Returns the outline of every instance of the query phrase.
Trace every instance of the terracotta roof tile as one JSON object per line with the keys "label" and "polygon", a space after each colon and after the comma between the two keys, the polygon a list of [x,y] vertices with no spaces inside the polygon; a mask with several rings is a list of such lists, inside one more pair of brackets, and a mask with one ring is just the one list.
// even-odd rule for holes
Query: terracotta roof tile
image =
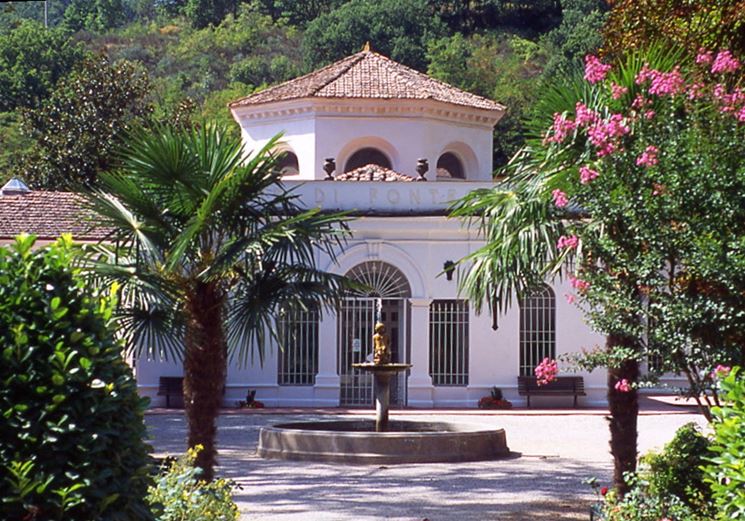
{"label": "terracotta roof tile", "polygon": [[444,83],[374,52],[365,50],[308,74],[235,101],[230,104],[231,108],[311,97],[324,98],[406,99],[430,99],[451,104],[487,110],[498,111],[504,110],[503,106],[489,99],[469,93]]}
{"label": "terracotta roof tile", "polygon": [[413,177],[393,171],[393,170],[374,164],[369,164],[341,174],[336,175],[334,178],[335,181],[372,181],[395,182],[410,182],[416,180]]}
{"label": "terracotta roof tile", "polygon": [[105,237],[107,230],[101,227],[96,227],[90,218],[90,214],[81,207],[81,200],[79,196],[71,192],[32,191],[22,195],[0,195],[0,239],[10,239],[23,232],[37,235],[39,239],[54,239],[65,233],[71,233],[74,239],[88,241],[99,240]]}

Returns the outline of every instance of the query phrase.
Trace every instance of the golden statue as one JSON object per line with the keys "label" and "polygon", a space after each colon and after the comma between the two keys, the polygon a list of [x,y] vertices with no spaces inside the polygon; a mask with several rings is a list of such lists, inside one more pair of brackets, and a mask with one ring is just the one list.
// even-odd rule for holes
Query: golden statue
{"label": "golden statue", "polygon": [[389,346],[389,339],[385,332],[385,325],[378,321],[375,326],[375,333],[373,337],[374,350],[373,357],[374,364],[379,365],[391,363],[391,354]]}

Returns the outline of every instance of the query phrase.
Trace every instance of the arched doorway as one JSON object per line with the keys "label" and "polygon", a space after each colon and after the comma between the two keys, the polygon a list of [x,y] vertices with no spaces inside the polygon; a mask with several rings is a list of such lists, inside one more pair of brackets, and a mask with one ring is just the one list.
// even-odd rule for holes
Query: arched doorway
{"label": "arched doorway", "polygon": [[[370,406],[373,402],[373,382],[371,374],[352,368],[352,364],[364,362],[372,357],[372,339],[375,322],[379,319],[386,327],[386,332],[389,337],[393,362],[406,362],[409,358],[407,341],[408,335],[407,326],[408,300],[411,296],[411,289],[408,281],[398,268],[381,261],[368,261],[355,266],[345,275],[362,286],[345,299],[339,310],[337,339],[338,349],[338,370],[340,377],[340,405]],[[391,388],[391,403],[398,405],[406,405],[406,373],[399,373],[398,380]]]}

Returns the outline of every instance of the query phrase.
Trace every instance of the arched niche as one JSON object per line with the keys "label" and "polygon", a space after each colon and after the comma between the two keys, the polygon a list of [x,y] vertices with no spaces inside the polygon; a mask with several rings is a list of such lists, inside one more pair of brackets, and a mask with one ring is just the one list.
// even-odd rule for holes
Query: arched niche
{"label": "arched niche", "polygon": [[[451,142],[441,150],[438,159],[436,168],[437,172],[437,180],[445,181],[454,180],[466,180],[478,178],[479,168],[479,162],[472,148],[468,145],[462,142]],[[453,171],[449,171],[447,175],[439,170],[443,167],[447,166],[451,169],[456,169],[455,165],[460,165],[460,177],[456,175],[452,175]]]}
{"label": "arched niche", "polygon": [[[345,172],[348,171],[347,166],[354,154],[364,149],[374,149],[380,152],[387,160],[387,164],[381,165],[396,171],[400,168],[398,151],[393,145],[383,138],[376,136],[367,136],[354,139],[346,143],[336,155],[336,165]],[[358,166],[365,166],[363,164]]]}
{"label": "arched niche", "polygon": [[297,155],[288,147],[283,147],[275,152],[278,159],[275,167],[283,178],[295,176],[299,175],[299,161]]}
{"label": "arched niche", "polygon": [[449,180],[465,180],[465,168],[461,159],[454,152],[446,152],[438,158],[436,166],[436,175],[438,179]]}
{"label": "arched niche", "polygon": [[351,155],[347,160],[344,167],[344,172],[348,172],[357,168],[371,164],[379,165],[392,170],[392,164],[390,158],[382,151],[374,147],[366,147],[358,150]]}

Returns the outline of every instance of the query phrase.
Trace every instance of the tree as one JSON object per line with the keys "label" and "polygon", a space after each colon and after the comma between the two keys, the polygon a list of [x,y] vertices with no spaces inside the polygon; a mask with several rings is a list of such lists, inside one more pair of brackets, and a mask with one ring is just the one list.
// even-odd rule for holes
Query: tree
{"label": "tree", "polygon": [[337,8],[344,3],[344,0],[308,0],[303,2],[299,2],[292,0],[259,0],[262,11],[271,16],[274,20],[283,19],[287,20],[290,24],[303,27],[304,26],[322,14],[327,13]]}
{"label": "tree", "polygon": [[467,293],[480,301],[497,297],[496,307],[506,306],[513,294],[526,293],[538,280],[564,271],[570,258],[576,267],[568,276],[577,293],[567,298],[580,303],[594,329],[607,335],[606,348],[583,355],[581,364],[586,367],[608,366],[608,400],[610,409],[611,451],[614,457],[614,483],[622,495],[628,489],[622,474],[635,469],[638,402],[639,363],[651,354],[663,355],[667,368],[690,374],[710,371],[712,362],[730,362],[734,352],[742,356],[743,302],[742,245],[745,240],[745,217],[741,212],[745,175],[742,120],[745,102],[730,76],[740,65],[729,53],[699,57],[702,62],[714,63],[704,76],[683,69],[680,52],[657,49],[628,55],[614,69],[589,56],[584,77],[549,88],[538,108],[526,149],[508,166],[508,178],[495,189],[469,195],[456,208],[456,216],[477,216],[488,244],[467,259],[475,263],[462,284]]}
{"label": "tree", "polygon": [[23,112],[23,130],[34,142],[34,148],[21,162],[18,173],[36,187],[50,189],[63,189],[77,183],[95,184],[98,173],[111,167],[114,162],[113,152],[125,133],[130,129],[146,121],[151,109],[145,99],[148,93],[148,78],[134,63],[123,61],[113,64],[103,57],[85,59],[70,75],[60,82],[52,96],[37,109]]}
{"label": "tree", "polygon": [[90,31],[103,32],[123,24],[126,19],[125,14],[125,6],[123,0],[72,0],[65,10],[62,22],[63,26],[73,32],[85,29]]}
{"label": "tree", "polygon": [[602,31],[608,17],[608,8],[606,0],[562,0],[562,19],[560,24],[544,35],[543,41],[547,48],[547,53],[549,57],[545,70],[546,77],[554,77],[559,74],[570,74],[581,62],[584,57],[589,54],[594,54],[603,46],[603,38]]}
{"label": "tree", "polygon": [[442,18],[449,26],[453,32],[462,32],[467,34],[486,29],[500,29],[513,30],[525,35],[544,32],[557,24],[561,18],[562,3],[557,0],[533,0],[529,2],[516,2],[509,0],[429,0],[429,4]]}
{"label": "tree", "polygon": [[59,29],[45,30],[41,23],[30,21],[23,21],[16,28],[4,33],[0,33],[0,94],[0,112],[13,111],[20,107],[34,108],[50,95],[58,80],[67,74],[85,56],[81,46],[73,42],[66,33]]}
{"label": "tree", "polygon": [[212,25],[216,26],[220,24],[227,14],[231,13],[235,15],[240,0],[186,0],[183,7],[183,12],[194,28],[200,29]]}
{"label": "tree", "polygon": [[334,257],[335,248],[346,235],[343,217],[300,208],[295,195],[282,188],[272,153],[276,137],[244,163],[246,152],[238,139],[228,137],[225,131],[209,123],[196,130],[163,127],[135,133],[123,149],[121,169],[100,176],[100,189],[87,196],[103,224],[112,228],[111,243],[122,247],[101,246],[109,261],[97,264],[101,275],[122,284],[120,330],[130,346],[153,356],[182,356],[184,367],[184,398],[189,429],[188,446],[203,445],[196,462],[212,480],[216,454],[216,421],[226,377],[228,356],[234,356],[245,364],[256,350],[261,361],[268,342],[278,341],[276,322],[280,310],[332,307],[344,288],[343,278],[317,270],[315,266],[319,253]]}
{"label": "tree", "polygon": [[444,34],[444,26],[437,15],[433,14],[425,0],[352,0],[333,11],[322,15],[309,24],[302,44],[304,60],[307,68],[316,68],[360,51],[366,42],[370,42],[372,49],[404,64],[422,71],[426,69],[426,48],[429,41]]}
{"label": "tree", "polygon": [[477,34],[467,37],[457,33],[451,37],[431,41],[428,47],[427,57],[430,62],[427,74],[470,92],[498,101],[508,107],[507,115],[501,119],[494,132],[494,167],[501,167],[522,147],[524,131],[522,121],[536,99],[541,88],[541,77],[547,55],[538,44],[516,36]]}

